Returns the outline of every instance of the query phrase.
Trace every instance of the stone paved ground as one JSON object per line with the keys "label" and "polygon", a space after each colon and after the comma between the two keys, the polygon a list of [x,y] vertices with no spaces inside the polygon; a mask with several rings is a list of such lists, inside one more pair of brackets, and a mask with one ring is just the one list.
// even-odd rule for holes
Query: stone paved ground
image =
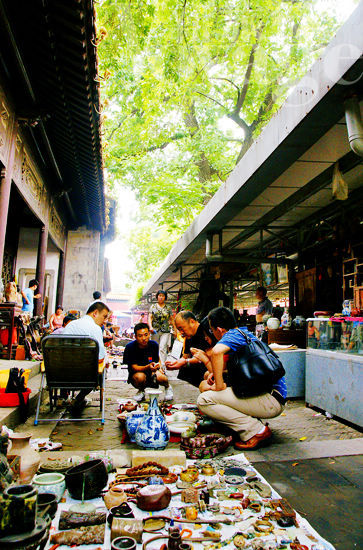
{"label": "stone paved ground", "polygon": [[[118,400],[122,398],[129,398],[135,396],[136,390],[124,381],[107,381],[106,400],[106,424],[102,427],[99,421],[81,422],[66,422],[33,426],[33,418],[28,419],[26,427],[18,426],[17,431],[30,428],[35,437],[45,437],[51,434],[52,440],[62,442],[64,450],[84,450],[111,449],[120,448],[121,431],[116,417]],[[347,440],[359,438],[363,435],[355,429],[333,419],[329,419],[315,410],[306,407],[302,400],[288,402],[284,413],[280,417],[270,420],[269,423],[274,435],[273,449],[278,445],[298,444],[302,446],[310,442],[321,442],[327,440]],[[174,390],[174,402],[195,403],[199,391],[188,384],[174,379],[172,383]],[[92,406],[85,409],[83,417],[98,415],[99,394],[95,392],[92,396]],[[43,405],[43,411],[48,413],[47,405]],[[300,437],[307,437],[304,441],[300,443]]]}

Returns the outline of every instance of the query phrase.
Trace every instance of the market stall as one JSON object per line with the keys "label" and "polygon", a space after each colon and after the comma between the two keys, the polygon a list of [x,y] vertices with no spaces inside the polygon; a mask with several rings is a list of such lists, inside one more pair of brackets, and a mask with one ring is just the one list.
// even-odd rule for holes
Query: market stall
{"label": "market stall", "polygon": [[77,464],[65,461],[48,461],[41,465],[41,473],[30,477],[27,485],[11,485],[5,489],[4,497],[0,502],[0,546],[5,549],[65,549],[74,546],[80,549],[102,550],[171,549],[179,550],[201,549],[214,550],[222,547],[254,549],[333,550],[333,546],[319,536],[312,526],[294,510],[245,458],[243,454],[219,457],[212,454],[208,459],[186,460],[185,452],[154,452],[152,461],[143,462],[143,451],[134,450],[130,468],[113,460],[112,451],[102,458],[86,457],[88,461]]}

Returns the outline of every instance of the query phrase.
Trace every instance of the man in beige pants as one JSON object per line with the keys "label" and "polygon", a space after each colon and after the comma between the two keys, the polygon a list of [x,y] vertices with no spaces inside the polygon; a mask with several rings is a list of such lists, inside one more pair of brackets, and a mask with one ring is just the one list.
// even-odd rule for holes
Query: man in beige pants
{"label": "man in beige pants", "polygon": [[[210,390],[200,394],[197,403],[200,410],[210,417],[226,425],[234,431],[238,433],[241,441],[235,442],[235,447],[240,450],[252,450],[267,444],[271,441],[272,433],[270,428],[262,423],[260,419],[273,418],[279,415],[283,411],[286,400],[287,390],[284,376],[275,383],[270,393],[263,393],[254,397],[242,398],[237,398],[230,387],[227,387],[223,379],[224,355],[239,352],[247,343],[242,333],[238,331],[233,313],[227,308],[220,307],[212,310],[208,316],[212,331],[218,342],[213,348],[211,359],[213,372],[208,379]],[[248,332],[247,327],[241,328],[252,338],[256,338],[252,333]]]}

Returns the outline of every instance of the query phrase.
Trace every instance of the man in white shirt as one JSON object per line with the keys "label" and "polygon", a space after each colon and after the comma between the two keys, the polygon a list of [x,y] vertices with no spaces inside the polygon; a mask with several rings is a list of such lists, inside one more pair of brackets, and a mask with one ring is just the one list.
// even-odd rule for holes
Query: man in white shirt
{"label": "man in white shirt", "polygon": [[[72,321],[64,328],[63,335],[83,335],[95,339],[99,345],[99,360],[102,360],[106,357],[101,326],[105,323],[110,311],[107,305],[102,302],[98,301],[92,304],[87,310],[87,314],[79,319]],[[73,410],[78,410],[86,404],[85,398],[88,393],[91,393],[87,390],[81,390],[72,404]]]}

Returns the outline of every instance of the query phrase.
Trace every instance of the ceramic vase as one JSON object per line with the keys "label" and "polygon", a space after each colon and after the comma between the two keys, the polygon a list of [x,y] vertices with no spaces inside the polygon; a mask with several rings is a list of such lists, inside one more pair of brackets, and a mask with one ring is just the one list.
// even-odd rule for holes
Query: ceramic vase
{"label": "ceramic vase", "polygon": [[150,396],[150,404],[147,411],[136,430],[135,439],[138,446],[147,449],[164,449],[168,444],[170,437],[169,429],[166,421],[158,406],[157,398],[161,391],[162,390],[153,389],[149,391],[145,390]]}
{"label": "ceramic vase", "polygon": [[31,482],[33,477],[37,471],[40,463],[40,459],[38,454],[30,445],[30,439],[32,434],[14,433],[9,436],[11,443],[11,447],[7,454],[20,456],[20,481],[25,484]]}
{"label": "ceramic vase", "polygon": [[279,319],[274,317],[270,317],[267,321],[267,328],[271,330],[277,330],[280,326],[280,321]]}
{"label": "ceramic vase", "polygon": [[34,476],[32,483],[33,486],[37,488],[38,493],[51,493],[55,495],[59,503],[65,491],[66,485],[65,481],[65,477],[63,474],[54,472],[56,473],[45,473]]}
{"label": "ceramic vase", "polygon": [[135,437],[136,431],[145,414],[144,412],[135,412],[129,414],[126,419],[126,427],[129,437],[130,442],[135,442]]}
{"label": "ceramic vase", "polygon": [[292,322],[292,326],[296,329],[304,329],[306,325],[306,320],[303,316],[299,315],[298,314]]}

